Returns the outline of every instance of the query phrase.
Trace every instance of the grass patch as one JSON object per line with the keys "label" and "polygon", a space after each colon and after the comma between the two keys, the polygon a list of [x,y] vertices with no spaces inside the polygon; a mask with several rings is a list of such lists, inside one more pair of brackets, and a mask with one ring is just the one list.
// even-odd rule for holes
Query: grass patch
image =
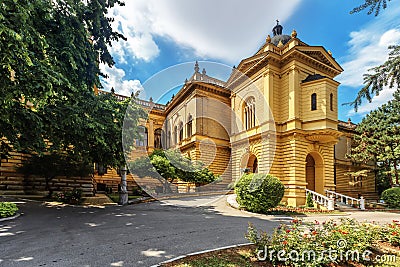
{"label": "grass patch", "polygon": [[10,217],[15,215],[18,210],[18,208],[16,204],[15,203],[7,202],[0,202],[0,218],[5,218]]}
{"label": "grass patch", "polygon": [[[263,266],[270,267],[275,266],[282,267],[291,266],[289,265],[273,265],[272,263],[263,261],[258,261],[254,253],[256,247],[253,245],[248,245],[242,247],[210,252],[198,255],[192,256],[169,263],[160,265],[163,267],[259,267]],[[376,263],[372,266],[378,267],[387,267],[400,266],[400,253],[398,253],[395,262]],[[353,262],[349,262],[329,265],[324,265],[322,266],[351,267],[359,267],[370,266],[372,265],[365,265],[361,263]],[[310,262],[310,266],[314,266]]]}
{"label": "grass patch", "polygon": [[252,251],[249,246],[242,248],[237,248],[229,249],[202,254],[193,256],[171,263],[160,265],[166,267],[250,267],[254,266],[249,258],[252,256]]}

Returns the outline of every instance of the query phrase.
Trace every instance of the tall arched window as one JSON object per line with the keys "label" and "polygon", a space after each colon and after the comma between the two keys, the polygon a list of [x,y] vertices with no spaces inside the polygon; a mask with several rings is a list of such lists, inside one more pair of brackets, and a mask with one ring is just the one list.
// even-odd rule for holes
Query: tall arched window
{"label": "tall arched window", "polygon": [[246,130],[250,129],[254,127],[255,127],[256,120],[255,105],[255,99],[252,97],[245,102],[243,109],[244,122]]}
{"label": "tall arched window", "polygon": [[191,137],[192,135],[192,116],[190,115],[188,119],[187,128],[187,137]]}
{"label": "tall arched window", "polygon": [[330,110],[333,111],[333,93],[331,93],[330,96]]}
{"label": "tall arched window", "polygon": [[180,121],[179,128],[179,141],[180,143],[183,139],[183,131],[184,131],[183,127],[183,123],[181,122]]}
{"label": "tall arched window", "polygon": [[136,146],[141,147],[146,147],[148,144],[148,132],[147,128],[143,126],[139,126],[139,132],[140,138],[135,140]]}
{"label": "tall arched window", "polygon": [[314,92],[311,96],[311,110],[317,110],[317,94],[315,93]]}
{"label": "tall arched window", "polygon": [[163,148],[162,147],[161,141],[162,135],[162,130],[163,129],[159,128],[154,131],[154,148],[159,149]]}

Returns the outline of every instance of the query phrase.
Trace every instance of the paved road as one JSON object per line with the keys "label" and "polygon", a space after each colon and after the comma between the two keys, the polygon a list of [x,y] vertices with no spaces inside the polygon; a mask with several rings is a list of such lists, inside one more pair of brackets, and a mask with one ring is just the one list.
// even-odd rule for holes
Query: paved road
{"label": "paved road", "polygon": [[[225,205],[226,197],[195,197],[171,200],[166,203],[154,202],[121,207],[108,207],[104,209],[76,207],[53,207],[34,202],[28,202],[19,206],[25,214],[16,220],[5,222],[0,222],[0,266],[69,266],[85,266],[89,267],[98,266],[149,266],[183,254],[230,245],[248,242],[244,237],[247,228],[248,222],[252,222],[257,228],[269,231],[279,223],[290,221],[290,217],[259,215],[233,209]],[[370,221],[385,222],[400,218],[400,214],[376,212],[357,212],[344,216],[354,218],[361,221],[366,220]],[[330,216],[319,216],[301,218],[305,220],[327,220]],[[338,219],[343,216],[333,216],[332,218]]]}
{"label": "paved road", "polygon": [[[270,216],[258,218],[250,214],[226,208],[224,197],[211,204],[209,200],[215,200],[216,196],[181,199],[172,201],[168,204],[157,202],[140,204],[123,207],[108,207],[104,209],[75,207],[49,207],[40,203],[28,202],[20,205],[21,209],[25,214],[14,221],[0,222],[0,266],[136,266],[149,266],[176,256],[201,250],[247,242],[244,236],[249,221],[262,229],[270,230],[285,218]],[[183,205],[190,202],[189,206]]]}

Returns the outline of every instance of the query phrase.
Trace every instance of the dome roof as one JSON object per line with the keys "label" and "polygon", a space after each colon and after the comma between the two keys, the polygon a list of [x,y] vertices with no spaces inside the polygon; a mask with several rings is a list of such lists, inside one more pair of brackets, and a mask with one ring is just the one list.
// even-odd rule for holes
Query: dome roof
{"label": "dome roof", "polygon": [[283,45],[284,45],[290,41],[291,40],[291,36],[287,35],[276,35],[271,38],[271,43],[275,45],[276,47],[280,41],[281,41]]}

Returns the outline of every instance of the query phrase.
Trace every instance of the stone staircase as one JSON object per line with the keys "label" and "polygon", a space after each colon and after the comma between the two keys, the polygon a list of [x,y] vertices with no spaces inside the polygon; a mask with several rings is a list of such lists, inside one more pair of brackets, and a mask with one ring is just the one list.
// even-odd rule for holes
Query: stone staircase
{"label": "stone staircase", "polygon": [[335,203],[335,210],[338,210],[344,212],[353,212],[362,211],[358,208],[352,207],[351,206],[338,202],[340,203]]}

